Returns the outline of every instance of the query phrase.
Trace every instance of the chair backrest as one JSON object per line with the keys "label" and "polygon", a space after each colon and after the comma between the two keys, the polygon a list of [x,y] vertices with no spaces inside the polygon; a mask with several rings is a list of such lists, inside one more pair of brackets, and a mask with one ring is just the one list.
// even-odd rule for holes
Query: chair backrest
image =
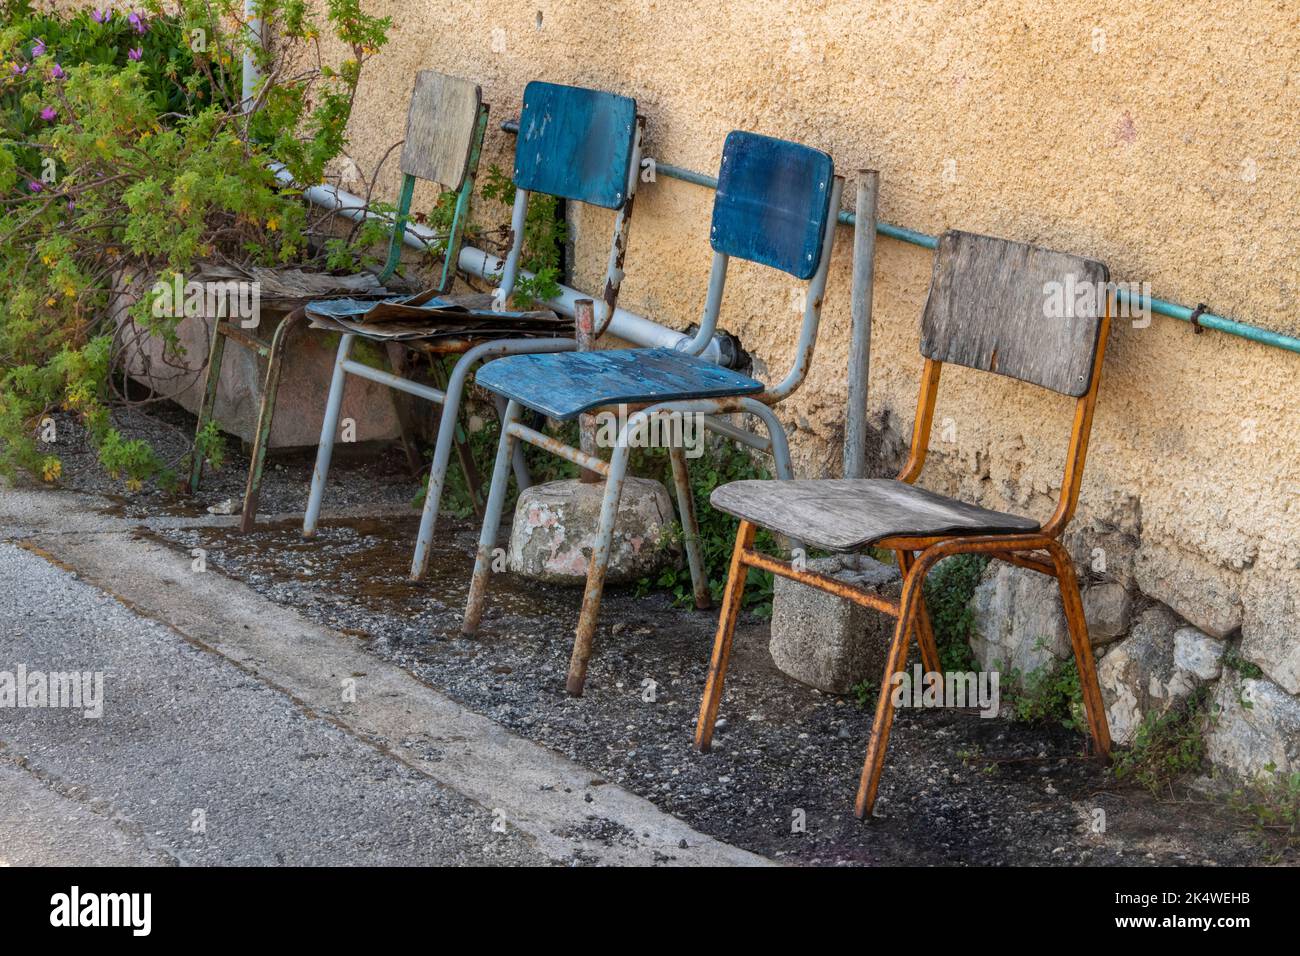
{"label": "chair backrest", "polygon": [[481,104],[481,89],[476,83],[430,70],[417,73],[408,113],[406,137],[400,156],[400,167],[403,173],[437,183],[452,191],[459,190],[465,179],[478,123]]}
{"label": "chair backrest", "polygon": [[830,201],[834,172],[832,158],[822,151],[796,143],[744,131],[732,131],[725,140],[712,219],[711,244],[715,251],[767,265],[804,280],[813,277],[820,265],[824,233],[831,215]]}
{"label": "chair backrest", "polygon": [[927,358],[1005,375],[1078,398],[1089,391],[1107,297],[1108,268],[1099,261],[1043,249],[1029,244],[951,230],[940,238],[922,321],[921,353]]}
{"label": "chair backrest", "polygon": [[630,172],[636,150],[637,130],[636,101],[630,97],[579,87],[532,81],[525,88],[516,149],[514,180],[517,187],[611,209],[621,209],[628,199]]}

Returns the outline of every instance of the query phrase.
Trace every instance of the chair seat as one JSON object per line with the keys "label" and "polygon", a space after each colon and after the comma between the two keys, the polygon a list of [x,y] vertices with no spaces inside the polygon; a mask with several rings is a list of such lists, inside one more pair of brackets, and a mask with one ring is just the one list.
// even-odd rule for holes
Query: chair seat
{"label": "chair seat", "polygon": [[487,363],[476,373],[477,384],[555,419],[566,420],[593,409],[611,405],[655,403],[667,401],[754,395],[765,388],[760,382],[687,353],[665,348],[543,353],[508,356]]}
{"label": "chair seat", "polygon": [[985,509],[893,479],[823,479],[819,480],[743,480],[722,485],[712,492],[711,503],[717,509],[812,546],[833,551],[852,551],[894,536],[923,536],[1030,533],[1040,530],[1040,524],[1032,519]]}

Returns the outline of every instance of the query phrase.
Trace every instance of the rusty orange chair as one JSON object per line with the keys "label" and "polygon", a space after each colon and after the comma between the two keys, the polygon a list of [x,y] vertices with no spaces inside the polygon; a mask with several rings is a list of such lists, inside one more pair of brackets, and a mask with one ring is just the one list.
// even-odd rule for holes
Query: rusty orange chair
{"label": "rusty orange chair", "polygon": [[[1075,571],[1060,536],[1076,510],[1111,315],[1107,267],[1100,262],[999,239],[950,230],[940,239],[922,322],[921,351],[925,360],[909,459],[898,479],[841,479],[732,482],[712,491],[711,505],[741,519],[695,736],[696,748],[707,752],[713,735],[748,567],[757,567],[897,617],[855,806],[859,818],[872,814],[893,718],[892,677],[905,668],[911,636],[915,636],[926,671],[941,672],[939,654],[924,603],[922,587],[927,572],[943,557],[979,552],[1056,578],[1059,584],[1091,736],[1100,755],[1109,755],[1110,739]],[[915,486],[925,461],[942,367],[946,362],[1016,378],[1076,399],[1060,497],[1054,513],[1044,522],[981,508]],[[763,554],[752,547],[759,526],[832,552],[850,552],[872,546],[893,551],[905,578],[897,603]]]}

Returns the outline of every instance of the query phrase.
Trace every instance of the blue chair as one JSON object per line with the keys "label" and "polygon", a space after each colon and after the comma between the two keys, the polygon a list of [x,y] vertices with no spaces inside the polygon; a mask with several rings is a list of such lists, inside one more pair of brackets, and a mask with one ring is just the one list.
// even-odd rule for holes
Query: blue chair
{"label": "blue chair", "polygon": [[[597,305],[598,335],[611,319],[623,276],[623,265],[635,189],[639,176],[642,122],[632,98],[600,91],[535,81],[525,87],[512,181],[517,186],[511,222],[511,244],[505,260],[490,263],[485,273],[501,269],[501,283],[494,297],[495,308],[506,309],[519,276],[530,192],[544,193],[617,211],[601,302]],[[505,355],[570,350],[576,346],[574,338],[528,338],[467,341],[444,390],[422,385],[348,358],[355,335],[344,335],[340,341],[303,528],[304,537],[312,537],[316,530],[335,437],[346,374],[363,377],[443,406],[410,576],[414,580],[424,576],[456,430],[461,400],[470,372],[483,360]],[[531,483],[521,454],[514,457],[514,470],[522,488]],[[456,264],[450,252],[447,264],[454,278]]]}
{"label": "blue chair", "polygon": [[[582,693],[629,454],[629,437],[659,416],[752,413],[764,420],[780,478],[791,478],[786,437],[771,407],[796,391],[806,375],[817,333],[843,183],[826,153],[802,145],[736,130],[725,141],[712,220],[713,263],[702,321],[696,335],[681,349],[627,349],[514,356],[489,363],[478,372],[477,384],[508,399],[463,626],[465,634],[476,631],[483,613],[491,560],[503,508],[510,461],[521,439],[604,476],[605,484],[597,541],[589,563],[587,583],[566,685],[574,696]],[[772,387],[698,357],[715,334],[729,259],[733,256],[769,266],[809,282],[795,362],[785,379]],[[629,412],[608,462],[534,431],[519,422],[525,406],[557,420],[570,420],[588,412],[617,411],[620,405]],[[708,607],[708,592],[683,447],[671,446],[669,452],[697,605]],[[717,421],[711,428],[736,439],[747,434]]]}

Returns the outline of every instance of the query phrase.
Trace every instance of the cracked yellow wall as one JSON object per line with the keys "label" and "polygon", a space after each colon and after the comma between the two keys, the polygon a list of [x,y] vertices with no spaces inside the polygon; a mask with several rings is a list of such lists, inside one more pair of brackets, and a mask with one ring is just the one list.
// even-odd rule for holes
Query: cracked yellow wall
{"label": "cracked yellow wall", "polygon": [[[435,68],[481,81],[495,121],[516,115],[523,85],[532,78],[595,86],[635,96],[647,119],[646,154],[696,170],[715,172],[725,132],[737,127],[799,140],[828,150],[850,180],[861,166],[881,170],[880,218],[933,234],[954,226],[1102,258],[1117,280],[1150,281],[1155,295],[1289,333],[1300,333],[1300,193],[1295,184],[1300,151],[1300,6],[1271,2],[1142,0],[1123,13],[1098,0],[885,3],[755,0],[705,5],[679,0],[612,3],[384,0],[365,5],[396,20],[390,46],[368,67],[352,125],[352,155],[365,175],[403,132],[406,101],[416,69]],[[1196,621],[1219,610],[1228,625],[1241,621],[1241,599],[1296,621],[1300,574],[1300,357],[1156,316],[1146,329],[1118,321],[1107,358],[1079,521],[1120,521],[1141,540],[1142,588]],[[1070,403],[1027,386],[954,368],[945,373],[927,485],[1045,516],[1058,486]],[[662,177],[640,188],[621,304],[679,329],[699,317],[708,266],[709,190]],[[893,437],[909,430],[919,368],[918,319],[929,278],[930,252],[881,237],[877,257],[870,416]],[[803,389],[781,408],[803,477],[837,473],[845,391],[851,232],[840,228],[816,362]],[[784,374],[797,330],[789,277],[738,264],[733,270],[721,324],[740,337],[768,381]],[[576,284],[594,292],[604,264],[608,220],[602,213],[579,216]],[[506,164],[514,141],[494,124],[485,161]],[[395,155],[379,181],[390,194],[397,188]]]}

